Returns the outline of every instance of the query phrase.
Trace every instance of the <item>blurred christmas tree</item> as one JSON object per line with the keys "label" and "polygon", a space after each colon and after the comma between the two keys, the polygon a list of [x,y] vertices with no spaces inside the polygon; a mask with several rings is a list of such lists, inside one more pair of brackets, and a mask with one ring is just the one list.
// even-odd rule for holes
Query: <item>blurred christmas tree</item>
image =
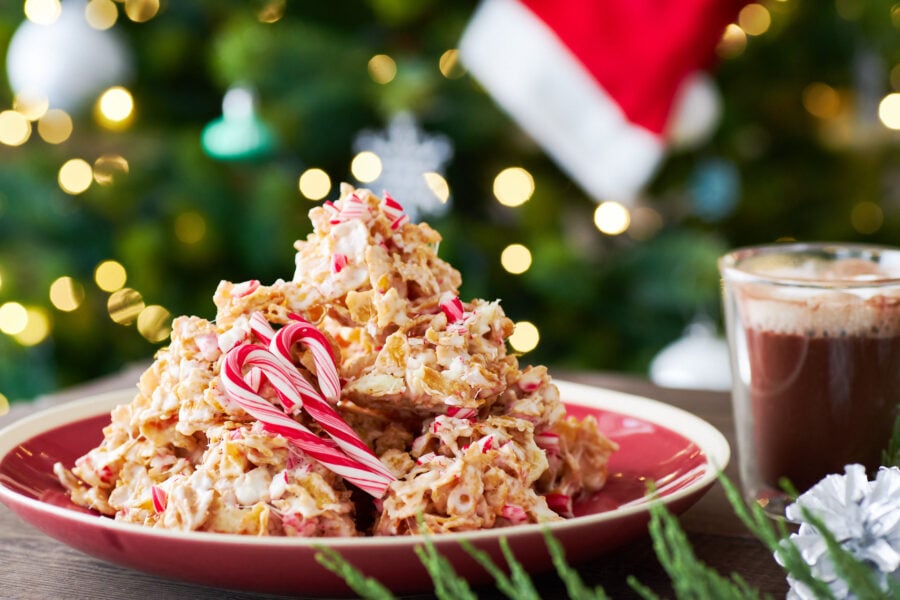
{"label": "blurred christmas tree", "polygon": [[[715,135],[671,154],[641,201],[632,206],[596,202],[580,191],[498,107],[459,63],[455,48],[476,4],[377,0],[360,3],[289,3],[285,0],[126,1],[30,0],[0,6],[0,51],[6,58],[0,102],[0,395],[20,399],[103,374],[150,355],[166,338],[171,314],[213,315],[211,294],[219,280],[288,278],[293,273],[292,242],[308,233],[307,211],[316,202],[335,197],[339,180],[388,187],[401,202],[412,204],[446,237],[440,253],[464,273],[463,297],[502,298],[507,314],[522,325],[514,345],[531,360],[561,367],[639,371],[697,315],[719,316],[717,256],[731,246],[790,238],[897,242],[900,229],[900,5],[881,0],[787,1],[749,5],[721,39],[716,79],[722,100],[705,109],[723,114]],[[40,83],[54,91],[48,99],[29,90]]]}

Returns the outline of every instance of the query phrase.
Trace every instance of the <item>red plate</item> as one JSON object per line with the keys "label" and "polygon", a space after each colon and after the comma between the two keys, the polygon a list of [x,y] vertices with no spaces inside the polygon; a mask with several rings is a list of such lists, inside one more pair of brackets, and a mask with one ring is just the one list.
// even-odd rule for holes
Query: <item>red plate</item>
{"label": "red plate", "polygon": [[[260,592],[339,596],[348,592],[342,581],[315,562],[316,546],[328,546],[397,593],[432,592],[432,583],[413,550],[422,540],[419,536],[354,538],[265,538],[214,533],[166,531],[118,522],[72,505],[52,473],[52,465],[59,460],[68,465],[100,441],[112,407],[131,400],[134,390],[123,390],[74,402],[33,415],[0,431],[0,500],[29,523],[53,537],[92,556],[157,575],[207,585]],[[692,414],[649,399],[567,382],[556,382],[571,415],[595,415],[602,431],[621,446],[609,462],[610,479],[603,491],[575,506],[576,518],[546,525],[561,543],[571,564],[596,557],[646,533],[649,503],[662,501],[676,514],[686,510],[706,492],[730,458],[730,449],[721,432]],[[553,569],[544,541],[541,525],[522,525],[500,529],[435,536],[435,545],[474,586],[491,581],[489,575],[462,550],[458,542],[463,538],[489,553],[502,565],[499,540],[506,536],[515,555],[531,574]],[[655,481],[662,500],[649,500],[644,495],[648,480]]]}

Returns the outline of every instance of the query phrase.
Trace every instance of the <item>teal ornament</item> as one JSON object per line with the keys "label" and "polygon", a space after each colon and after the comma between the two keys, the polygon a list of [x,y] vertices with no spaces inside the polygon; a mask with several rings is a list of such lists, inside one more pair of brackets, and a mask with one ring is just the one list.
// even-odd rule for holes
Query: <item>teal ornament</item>
{"label": "teal ornament", "polygon": [[708,222],[718,222],[730,216],[734,211],[740,198],[741,188],[740,175],[738,169],[734,163],[726,159],[718,158],[710,158],[702,161],[695,169],[690,179],[689,185],[693,206],[693,212],[702,220]]}
{"label": "teal ornament", "polygon": [[202,132],[201,141],[204,151],[213,158],[225,161],[247,160],[262,157],[268,154],[274,146],[274,137],[270,129],[258,116],[255,109],[255,97],[252,91],[244,87],[236,86],[228,90],[223,99],[222,116],[209,123]]}

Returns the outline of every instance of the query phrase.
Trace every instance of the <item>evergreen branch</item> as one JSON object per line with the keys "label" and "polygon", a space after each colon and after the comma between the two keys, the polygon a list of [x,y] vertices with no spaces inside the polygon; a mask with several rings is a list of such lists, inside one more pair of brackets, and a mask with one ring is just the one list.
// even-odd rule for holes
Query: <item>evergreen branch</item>
{"label": "evergreen branch", "polygon": [[[498,590],[512,600],[541,600],[539,595],[530,579],[510,551],[507,555],[508,547],[507,539],[503,537],[500,541],[503,552],[513,575],[512,579],[494,563],[487,552],[477,549],[466,539],[459,542],[466,552],[471,556],[493,577]],[[525,575],[515,576],[517,571]]]}
{"label": "evergreen branch", "polygon": [[323,546],[314,546],[317,552],[314,557],[318,563],[342,578],[353,591],[365,600],[395,600],[395,596],[390,591],[374,578],[368,577],[348,562],[334,549]]}
{"label": "evergreen branch", "polygon": [[423,516],[420,511],[417,515],[418,527],[424,538],[424,545],[415,547],[415,552],[426,569],[433,582],[436,596],[442,600],[477,600],[477,596],[472,591],[467,581],[458,575],[449,561],[438,552],[425,525]]}
{"label": "evergreen branch", "polygon": [[627,578],[627,583],[639,596],[645,600],[661,600],[659,596],[648,587],[641,583],[637,578],[630,574]]}
{"label": "evergreen branch", "polygon": [[550,554],[558,575],[565,584],[570,600],[608,600],[608,597],[602,587],[598,586],[592,589],[585,585],[578,572],[567,563],[562,545],[545,526],[543,533]]}

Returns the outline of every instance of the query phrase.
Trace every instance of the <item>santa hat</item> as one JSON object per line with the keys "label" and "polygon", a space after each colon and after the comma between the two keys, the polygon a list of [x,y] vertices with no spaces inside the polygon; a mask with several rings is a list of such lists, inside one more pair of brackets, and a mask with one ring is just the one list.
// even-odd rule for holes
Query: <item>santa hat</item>
{"label": "santa hat", "polygon": [[464,64],[503,108],[596,200],[630,201],[648,181],[664,156],[667,130],[672,127],[670,116],[678,98],[703,96],[704,89],[687,91],[687,86],[704,85],[708,102],[709,83],[696,75],[709,64],[725,28],[735,17],[744,0],[485,0],[475,13],[460,42],[460,55]]}

